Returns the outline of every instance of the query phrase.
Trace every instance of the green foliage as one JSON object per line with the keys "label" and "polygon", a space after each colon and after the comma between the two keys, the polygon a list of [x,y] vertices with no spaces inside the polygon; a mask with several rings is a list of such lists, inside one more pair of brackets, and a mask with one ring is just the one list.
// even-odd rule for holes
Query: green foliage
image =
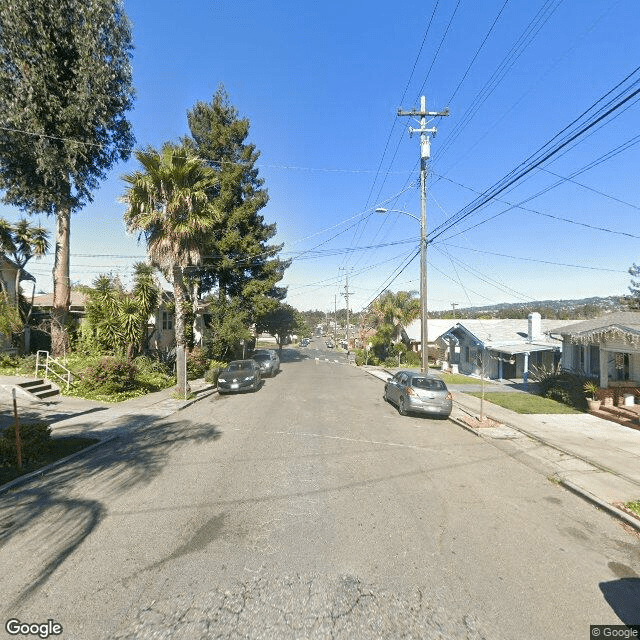
{"label": "green foliage", "polygon": [[5,292],[0,292],[0,333],[8,337],[22,330],[23,324],[19,311],[15,304],[9,298]]}
{"label": "green foliage", "polygon": [[203,260],[201,268],[188,271],[190,279],[199,284],[201,292],[205,294],[216,290],[220,304],[233,299],[248,316],[248,325],[274,308],[274,303],[284,299],[287,291],[278,285],[291,261],[282,261],[276,257],[283,246],[267,244],[276,234],[276,224],[266,224],[259,212],[267,203],[268,196],[255,165],[260,155],[253,144],[247,142],[250,124],[248,119],[239,117],[237,109],[232,105],[224,87],[219,86],[210,103],[198,102],[187,115],[191,136],[182,142],[210,164],[217,174],[217,183],[210,193],[213,206],[222,214],[212,231],[204,240],[203,255],[216,256],[214,260]]}
{"label": "green foliage", "polygon": [[247,346],[252,343],[253,337],[248,327],[249,321],[248,314],[242,308],[237,299],[221,303],[218,298],[213,298],[208,302],[207,309],[211,315],[211,320],[209,326],[205,331],[204,344],[209,358],[221,360],[232,359],[243,356],[242,341]]}
{"label": "green foliage", "polygon": [[[45,423],[20,424],[20,434],[22,462],[24,465],[35,464],[42,460],[48,452],[50,441],[51,428]],[[17,466],[17,450],[15,434],[15,427],[11,426],[4,429],[0,435],[0,465]]]}
{"label": "green foliage", "polygon": [[[132,47],[130,25],[119,0],[98,0],[89,4],[79,0],[69,0],[55,9],[46,0],[16,0],[0,3],[0,32],[3,36],[0,51],[0,120],[8,127],[0,132],[0,188],[5,189],[5,201],[30,212],[53,214],[59,209],[74,212],[90,201],[92,192],[116,160],[127,158],[134,143],[131,125],[123,115],[133,104],[132,76],[129,61]],[[46,137],[34,137],[23,132],[46,132]]]}
{"label": "green foliage", "polygon": [[209,359],[204,348],[196,347],[189,353],[187,360],[187,367],[188,379],[191,380],[203,378],[209,366]]}
{"label": "green foliage", "polygon": [[541,368],[536,371],[536,377],[538,384],[538,393],[543,396],[552,399],[583,411],[587,409],[587,405],[584,393],[586,384],[590,381],[586,376],[557,368],[547,369]]}
{"label": "green foliage", "polygon": [[220,371],[226,367],[228,363],[222,361],[216,360],[212,360],[209,364],[209,368],[205,374],[205,381],[210,384],[217,385],[217,382]]}
{"label": "green foliage", "polygon": [[97,393],[104,394],[112,394],[130,390],[134,388],[136,375],[138,374],[138,369],[136,365],[123,358],[117,357],[106,356],[96,363],[95,365],[89,366],[82,372],[82,381],[80,386],[88,387]]}
{"label": "green foliage", "polygon": [[411,367],[421,366],[421,358],[419,354],[413,351],[406,350],[402,358],[402,364]]}
{"label": "green foliage", "polygon": [[100,275],[93,281],[93,287],[83,287],[83,291],[87,296],[85,321],[81,324],[78,347],[84,354],[95,354],[104,353],[121,355],[125,353],[130,358],[143,349],[146,336],[147,320],[157,305],[159,298],[159,288],[153,278],[151,266],[138,262],[134,267],[134,285],[131,293],[125,292],[118,278],[111,275]]}
{"label": "green foliage", "polygon": [[590,380],[584,383],[583,388],[584,392],[593,400],[597,400],[597,396],[599,389],[598,385],[594,381]]}
{"label": "green foliage", "polygon": [[300,328],[304,329],[304,320],[298,311],[287,304],[281,304],[278,308],[270,312],[257,319],[256,328],[259,333],[265,332],[276,337],[279,345],[283,345],[285,340],[289,335],[299,333]]}

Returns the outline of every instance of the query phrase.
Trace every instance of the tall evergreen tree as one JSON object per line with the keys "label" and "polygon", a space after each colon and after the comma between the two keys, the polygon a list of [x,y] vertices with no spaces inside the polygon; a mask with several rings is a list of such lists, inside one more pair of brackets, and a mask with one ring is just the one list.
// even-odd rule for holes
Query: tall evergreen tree
{"label": "tall evergreen tree", "polygon": [[52,319],[52,351],[61,353],[66,337],[64,329],[70,301],[70,216],[92,200],[92,193],[116,161],[128,158],[134,142],[131,126],[124,115],[133,105],[133,95],[130,56],[132,50],[130,25],[120,0],[12,0],[0,3],[0,123],[0,187],[4,192],[3,201],[30,213],[44,213],[56,217],[56,246],[53,272],[54,292]]}
{"label": "tall evergreen tree", "polygon": [[[221,218],[209,235],[203,249],[203,268],[190,274],[200,294],[216,291],[218,313],[233,309],[239,303],[248,314],[249,322],[273,308],[286,296],[286,289],[277,286],[290,262],[276,258],[283,246],[267,244],[276,233],[276,224],[266,224],[259,212],[269,201],[256,165],[259,155],[255,145],[247,142],[250,124],[248,119],[239,117],[238,111],[230,102],[224,87],[219,86],[210,103],[198,102],[187,115],[191,136],[183,141],[194,148],[197,154],[216,170],[219,180],[211,195]],[[235,300],[237,304],[229,305],[230,300]]]}

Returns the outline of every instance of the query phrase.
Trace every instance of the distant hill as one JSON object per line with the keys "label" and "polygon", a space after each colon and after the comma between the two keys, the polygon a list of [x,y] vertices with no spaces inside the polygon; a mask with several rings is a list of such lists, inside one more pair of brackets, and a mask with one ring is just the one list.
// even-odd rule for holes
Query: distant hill
{"label": "distant hill", "polygon": [[587,319],[613,312],[629,310],[626,299],[620,296],[611,296],[609,297],[594,297],[575,300],[545,300],[526,303],[503,303],[487,306],[478,307],[456,308],[455,313],[451,310],[429,313],[430,317],[447,319],[456,317],[461,318],[526,318],[531,312],[539,312],[544,319]]}

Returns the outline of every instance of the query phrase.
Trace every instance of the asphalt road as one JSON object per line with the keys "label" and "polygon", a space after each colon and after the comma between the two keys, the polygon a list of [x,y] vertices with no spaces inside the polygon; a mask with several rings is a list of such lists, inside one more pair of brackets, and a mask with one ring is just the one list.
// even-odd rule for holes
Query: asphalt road
{"label": "asphalt road", "polygon": [[312,347],[284,353],[281,373],[255,393],[210,398],[108,445],[60,470],[0,498],[0,597],[3,618],[37,623],[51,619],[63,626],[63,638],[505,638],[589,638],[589,624],[640,624],[640,541],[609,517],[450,421],[401,416],[382,400],[382,382],[347,364],[331,350],[314,351]]}

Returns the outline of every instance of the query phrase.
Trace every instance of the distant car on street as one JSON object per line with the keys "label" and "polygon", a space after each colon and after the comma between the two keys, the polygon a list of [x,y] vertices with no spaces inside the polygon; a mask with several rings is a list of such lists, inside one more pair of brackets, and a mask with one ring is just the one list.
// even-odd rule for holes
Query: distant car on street
{"label": "distant car on street", "polygon": [[445,384],[441,379],[412,371],[399,371],[386,382],[383,396],[386,401],[396,405],[400,414],[405,415],[412,412],[448,417],[452,410],[452,396]]}
{"label": "distant car on street", "polygon": [[219,395],[229,393],[252,390],[250,391],[255,391],[259,389],[261,384],[261,374],[259,365],[253,360],[247,359],[229,362],[231,363],[219,373],[217,386]]}
{"label": "distant car on street", "polygon": [[256,350],[251,357],[253,360],[257,362],[260,368],[262,375],[271,377],[276,375],[280,369],[280,362],[279,357],[275,350],[267,349],[262,350]]}

